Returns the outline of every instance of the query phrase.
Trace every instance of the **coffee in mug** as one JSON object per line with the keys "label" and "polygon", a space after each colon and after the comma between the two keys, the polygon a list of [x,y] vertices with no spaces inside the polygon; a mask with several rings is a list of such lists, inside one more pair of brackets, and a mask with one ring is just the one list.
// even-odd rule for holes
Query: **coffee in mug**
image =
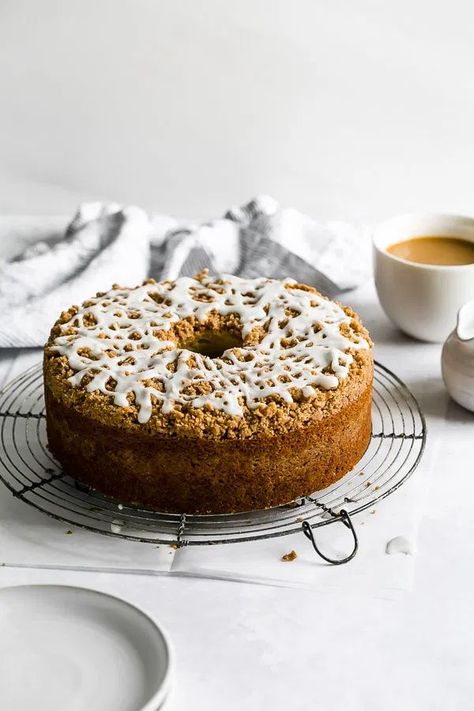
{"label": "coffee in mug", "polygon": [[385,221],[375,229],[373,240],[374,246],[374,273],[377,292],[382,306],[389,318],[404,332],[418,339],[433,342],[443,342],[456,325],[457,312],[463,304],[474,299],[474,218],[460,216],[431,213],[401,215]]}
{"label": "coffee in mug", "polygon": [[444,236],[423,236],[405,239],[390,245],[385,249],[388,253],[408,261],[420,264],[452,266],[474,264],[474,243],[460,238]]}

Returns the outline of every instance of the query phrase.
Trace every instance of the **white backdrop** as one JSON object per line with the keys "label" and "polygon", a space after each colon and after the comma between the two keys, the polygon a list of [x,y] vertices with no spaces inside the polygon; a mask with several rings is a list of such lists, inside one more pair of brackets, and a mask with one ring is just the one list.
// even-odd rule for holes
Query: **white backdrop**
{"label": "white backdrop", "polygon": [[322,218],[339,217],[374,220],[391,213],[413,209],[440,209],[470,213],[474,156],[473,132],[474,120],[474,7],[469,0],[438,3],[428,0],[398,0],[394,2],[337,0],[180,0],[0,0],[0,212],[67,213],[83,198],[111,198],[182,216],[209,217],[262,191]]}

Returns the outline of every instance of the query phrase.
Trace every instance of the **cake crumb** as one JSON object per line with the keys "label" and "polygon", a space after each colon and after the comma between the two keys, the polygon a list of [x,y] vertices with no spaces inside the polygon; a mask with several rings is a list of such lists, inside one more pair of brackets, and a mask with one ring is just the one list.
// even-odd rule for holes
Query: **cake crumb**
{"label": "cake crumb", "polygon": [[65,531],[65,534],[68,535],[72,534],[74,532],[70,529],[69,529]]}
{"label": "cake crumb", "polygon": [[300,523],[302,523],[305,519],[303,517],[299,517],[295,519],[295,522]]}
{"label": "cake crumb", "polygon": [[178,545],[175,543],[171,543],[169,547],[172,549],[176,550],[178,549]]}
{"label": "cake crumb", "polygon": [[291,550],[291,551],[285,554],[281,557],[281,560],[286,562],[290,562],[296,559],[297,558],[297,554],[295,550]]}

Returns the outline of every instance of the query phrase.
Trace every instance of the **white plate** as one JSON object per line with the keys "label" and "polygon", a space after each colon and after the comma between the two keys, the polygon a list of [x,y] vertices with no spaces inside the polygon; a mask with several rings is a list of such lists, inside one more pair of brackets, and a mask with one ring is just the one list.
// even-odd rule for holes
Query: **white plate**
{"label": "white plate", "polygon": [[122,600],[96,591],[68,586],[32,585],[0,589],[0,708],[11,711],[143,711],[156,711],[163,703],[169,690],[171,659],[169,644],[157,624],[141,611]]}

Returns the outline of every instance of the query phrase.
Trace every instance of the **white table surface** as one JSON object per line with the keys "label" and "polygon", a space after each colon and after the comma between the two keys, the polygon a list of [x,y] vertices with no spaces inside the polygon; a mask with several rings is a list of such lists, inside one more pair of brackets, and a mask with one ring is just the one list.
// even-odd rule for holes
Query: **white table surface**
{"label": "white table surface", "polygon": [[[350,296],[371,330],[385,364],[395,370],[417,394],[430,426],[445,420],[443,441],[431,479],[427,481],[424,514],[419,532],[415,588],[390,601],[370,592],[356,595],[345,589],[320,592],[208,580],[30,569],[0,568],[0,585],[47,582],[87,586],[117,594],[149,611],[168,629],[177,653],[177,676],[169,711],[191,708],[213,710],[261,709],[264,705],[274,710],[315,708],[330,711],[342,708],[356,711],[387,710],[469,709],[472,697],[472,649],[474,642],[474,603],[472,594],[474,538],[474,521],[471,510],[474,417],[450,401],[444,392],[439,371],[439,346],[416,343],[397,332],[385,319],[376,303],[371,284]],[[39,355],[31,352],[18,356],[15,372]],[[0,376],[11,363],[15,354],[2,352]]]}

